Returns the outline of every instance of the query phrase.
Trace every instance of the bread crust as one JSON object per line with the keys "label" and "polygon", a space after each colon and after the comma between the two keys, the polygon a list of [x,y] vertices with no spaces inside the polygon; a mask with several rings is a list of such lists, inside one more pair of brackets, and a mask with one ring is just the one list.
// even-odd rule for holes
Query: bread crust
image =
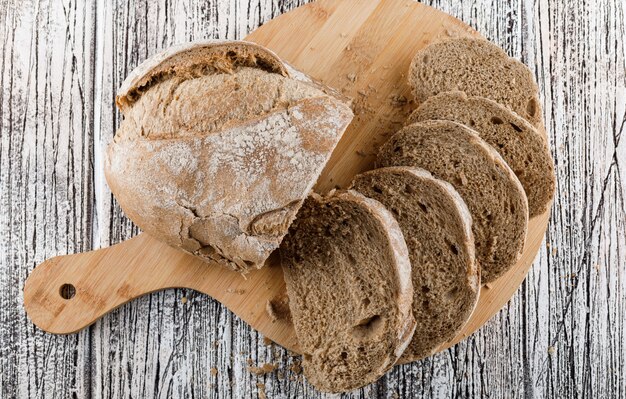
{"label": "bread crust", "polygon": [[[303,200],[307,196],[353,116],[348,105],[319,90],[317,84],[305,83],[306,75],[298,73],[298,83],[280,86],[299,90],[296,100],[279,104],[259,114],[251,114],[211,128],[177,125],[163,118],[163,133],[159,129],[160,112],[175,106],[181,107],[175,114],[184,116],[184,107],[192,106],[183,97],[196,98],[198,92],[177,92],[156,105],[139,99],[170,80],[187,81],[203,77],[197,74],[198,70],[211,74],[230,74],[227,62],[215,61],[216,54],[229,54],[229,60],[244,58],[243,68],[254,68],[253,61],[263,59],[263,73],[279,76],[278,80],[292,79],[293,70],[267,49],[252,43],[229,41],[208,41],[179,46],[152,57],[131,73],[120,90],[117,101],[126,118],[108,148],[105,160],[105,175],[112,191],[124,211],[142,230],[167,243],[210,262],[241,272],[262,267],[269,254],[278,247]],[[215,63],[203,69],[203,63],[207,61]],[[220,96],[228,97],[229,93],[219,91]],[[195,85],[196,90],[205,90],[204,86]],[[154,81],[156,75],[162,80]]]}
{"label": "bread crust", "polygon": [[[337,370],[325,369],[331,346],[329,342],[347,344],[349,337],[316,335],[314,331],[304,330],[300,327],[308,324],[303,320],[310,317],[310,313],[300,307],[305,305],[318,306],[303,300],[305,293],[297,291],[296,287],[307,286],[307,290],[326,290],[325,286],[309,282],[303,274],[312,269],[298,264],[303,259],[296,248],[322,245],[318,242],[299,242],[297,233],[303,234],[301,238],[308,238],[313,220],[304,215],[299,216],[298,221],[292,227],[293,231],[281,249],[281,255],[292,315],[301,347],[305,354],[303,362],[305,376],[317,389],[328,392],[342,392],[349,391],[374,382],[392,367],[410,342],[415,328],[415,321],[411,312],[413,290],[410,273],[410,262],[408,258],[408,251],[400,227],[391,213],[380,203],[357,192],[350,190],[333,190],[325,198],[313,193],[306,201],[310,201],[303,210],[320,209],[340,203],[350,203],[367,213],[369,218],[385,236],[383,243],[389,257],[389,275],[392,279],[395,293],[387,300],[392,300],[396,318],[389,320],[383,336],[393,337],[380,343],[369,341],[385,354],[379,357],[371,357],[366,360],[369,371],[365,373],[352,369],[341,371],[342,377],[337,377]],[[346,325],[338,327],[338,335],[353,328],[351,320],[345,320]],[[318,229],[325,229],[333,221],[325,221],[317,218],[313,221],[320,224]],[[345,249],[345,253],[349,254],[360,249],[355,247]],[[331,263],[326,266],[331,271],[340,264]],[[315,320],[322,325],[328,325],[328,320]],[[369,346],[363,341],[357,341],[353,344]],[[340,237],[344,234],[336,231],[334,239]],[[355,228],[348,219],[347,229]],[[343,306],[334,299],[334,306]],[[365,263],[353,267],[368,267]],[[380,339],[380,335],[368,339]],[[359,352],[364,358],[369,355]],[[386,272],[387,268],[383,268],[380,272]],[[349,351],[348,358],[354,355]],[[357,352],[357,347],[350,349]],[[359,293],[351,291],[350,295]],[[359,248],[365,251],[369,248]]]}
{"label": "bread crust", "polygon": [[477,96],[470,96],[462,92],[444,92],[429,98],[416,109],[407,119],[406,125],[423,121],[440,119],[453,121],[471,127],[503,157],[519,179],[528,197],[529,215],[533,217],[544,213],[549,207],[554,195],[555,186],[554,163],[551,156],[546,138],[526,120],[508,108],[490,99]]}
{"label": "bread crust", "polygon": [[465,92],[469,95],[486,97],[506,106],[514,111],[536,127],[543,127],[543,119],[539,96],[539,90],[533,74],[525,64],[509,56],[500,48],[487,40],[472,38],[458,38],[436,42],[416,53],[409,68],[409,81],[418,104],[439,93],[456,90]]}
{"label": "bread crust", "polygon": [[[378,152],[377,166],[414,166],[426,169],[436,177],[447,181],[452,184],[462,197],[472,213],[473,230],[477,248],[476,257],[480,264],[483,283],[487,283],[498,278],[514,265],[521,255],[525,244],[528,224],[528,203],[523,187],[511,169],[497,152],[468,127],[455,122],[438,120],[421,122],[406,126],[389,139]],[[504,208],[501,201],[511,202]],[[495,198],[500,194],[503,198]]]}
{"label": "bread crust", "polygon": [[[477,303],[480,287],[480,271],[476,262],[471,215],[465,203],[452,185],[434,177],[424,169],[405,166],[393,166],[371,170],[356,176],[350,188],[379,201],[394,213],[406,240],[412,269],[412,279],[414,288],[413,311],[417,326],[414,337],[400,359],[399,363],[411,362],[432,355],[443,344],[456,336],[471,315]],[[429,311],[423,307],[425,299],[449,308],[433,309],[434,303],[429,304]],[[450,254],[447,240],[451,239],[457,251],[455,255],[446,256],[445,251]],[[443,233],[436,220],[445,220],[445,225],[451,234]],[[455,287],[455,297],[448,299],[446,295],[451,287]],[[443,281],[447,282],[443,286],[435,284]]]}

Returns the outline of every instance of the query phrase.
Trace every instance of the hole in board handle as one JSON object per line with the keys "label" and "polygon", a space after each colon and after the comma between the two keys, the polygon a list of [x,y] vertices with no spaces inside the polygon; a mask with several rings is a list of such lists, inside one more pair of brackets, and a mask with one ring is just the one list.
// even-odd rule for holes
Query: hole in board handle
{"label": "hole in board handle", "polygon": [[75,287],[71,284],[64,284],[59,288],[59,293],[62,298],[67,300],[71,299],[75,296],[76,292],[76,291]]}

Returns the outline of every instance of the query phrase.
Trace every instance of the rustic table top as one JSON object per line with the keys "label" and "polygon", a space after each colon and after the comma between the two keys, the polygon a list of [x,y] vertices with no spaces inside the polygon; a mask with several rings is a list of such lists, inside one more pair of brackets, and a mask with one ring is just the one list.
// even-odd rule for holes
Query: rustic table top
{"label": "rustic table top", "polygon": [[[90,397],[133,398],[271,398],[324,397],[304,381],[297,369],[298,359],[281,348],[267,344],[261,336],[211,298],[185,289],[153,293],[117,310],[86,330],[70,336],[49,335],[34,327],[24,313],[22,291],[24,281],[34,266],[48,257],[93,249],[125,240],[138,232],[114,201],[103,177],[103,153],[121,119],[114,105],[114,93],[130,70],[146,57],[174,43],[201,38],[241,38],[262,23],[301,4],[297,1],[255,0],[197,2],[189,0],[88,2],[71,0],[49,1],[0,1],[0,397],[86,398]],[[542,92],[545,119],[557,173],[557,194],[544,244],[526,281],[504,309],[478,332],[459,345],[424,361],[396,367],[378,382],[345,397],[416,397],[420,398],[479,397],[626,398],[626,144],[622,138],[626,122],[626,5],[623,0],[571,1],[547,0],[471,1],[429,0],[428,4],[456,16],[532,67]],[[265,375],[251,373],[247,367],[274,363],[278,369]]]}

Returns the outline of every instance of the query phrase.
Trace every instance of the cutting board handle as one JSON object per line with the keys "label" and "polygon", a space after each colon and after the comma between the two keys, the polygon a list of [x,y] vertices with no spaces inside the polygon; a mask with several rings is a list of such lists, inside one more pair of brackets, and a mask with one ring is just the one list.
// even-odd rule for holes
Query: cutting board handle
{"label": "cutting board handle", "polygon": [[[175,286],[178,281],[160,279],[163,259],[168,259],[155,247],[158,243],[145,234],[141,234],[131,239],[110,247],[83,253],[55,257],[47,260],[36,267],[29,276],[24,287],[24,305],[29,316],[36,325],[46,331],[59,334],[67,334],[75,332],[91,324],[108,312],[137,297],[152,291]],[[161,250],[174,251],[167,248]]]}
{"label": "cutting board handle", "polygon": [[268,301],[284,295],[285,285],[281,268],[275,257],[271,257],[264,268],[250,272],[244,276],[239,273],[227,270],[215,264],[209,264],[171,247],[143,233],[131,239],[110,247],[83,253],[54,257],[40,264],[31,272],[24,286],[24,303],[27,314],[38,327],[48,332],[59,334],[70,334],[85,328],[109,312],[133,299],[148,293],[168,288],[187,288],[196,290],[213,297],[255,328],[278,343],[292,350],[297,350],[297,342],[292,324],[286,320],[272,320],[265,311]]}

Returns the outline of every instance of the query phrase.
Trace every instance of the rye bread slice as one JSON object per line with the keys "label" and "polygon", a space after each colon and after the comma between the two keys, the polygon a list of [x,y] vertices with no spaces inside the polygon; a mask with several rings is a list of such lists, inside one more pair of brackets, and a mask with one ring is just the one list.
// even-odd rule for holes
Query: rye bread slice
{"label": "rye bread slice", "polygon": [[530,218],[546,212],[554,194],[555,184],[554,165],[546,139],[528,122],[506,107],[486,98],[474,96],[470,97],[461,91],[441,93],[429,98],[416,109],[407,120],[407,124],[428,120],[448,120],[460,123],[473,128],[480,136],[484,140],[496,150],[513,170],[523,186],[528,199],[529,212]]}
{"label": "rye bread slice", "polygon": [[349,391],[373,382],[393,366],[411,340],[415,324],[411,309],[413,291],[411,281],[408,253],[400,228],[391,214],[378,202],[353,191],[341,191],[322,197],[314,194],[305,201],[281,246],[281,257],[292,318],[303,357],[304,373],[309,382],[322,391],[335,392]]}
{"label": "rye bread slice", "polygon": [[454,337],[470,317],[478,299],[480,286],[480,272],[475,260],[473,235],[471,231],[472,221],[468,208],[457,192],[448,182],[434,178],[427,170],[411,167],[388,167],[373,170],[359,175],[353,180],[351,188],[382,203],[395,217],[402,230],[409,252],[414,290],[413,301],[413,313],[416,320],[416,329],[411,342],[401,357],[400,362],[409,362],[432,355],[440,346]]}
{"label": "rye bread slice", "polygon": [[482,283],[491,282],[503,274],[516,263],[523,249],[527,232],[528,214],[527,200],[520,182],[502,158],[469,127],[450,121],[427,121],[406,126],[394,135],[380,149],[377,160],[377,166],[414,166],[427,169],[434,177],[449,181],[459,193],[469,208],[472,218],[477,260],[481,268]]}
{"label": "rye bread slice", "polygon": [[459,38],[434,43],[417,53],[412,61],[409,72],[409,83],[419,104],[437,93],[457,90],[462,91],[471,96],[479,96],[491,99],[508,107],[537,127],[542,125],[542,115],[537,86],[532,73],[523,63],[508,56],[503,50],[494,44],[482,39]]}

